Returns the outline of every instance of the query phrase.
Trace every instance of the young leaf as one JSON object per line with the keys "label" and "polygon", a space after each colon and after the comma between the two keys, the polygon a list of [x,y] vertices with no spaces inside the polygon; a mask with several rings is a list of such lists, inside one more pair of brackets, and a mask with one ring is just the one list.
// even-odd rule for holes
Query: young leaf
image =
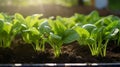
{"label": "young leaf", "polygon": [[25,18],[26,24],[29,28],[32,27],[37,23],[40,16],[41,15],[36,15],[34,16],[28,16]]}
{"label": "young leaf", "polygon": [[110,23],[109,23],[108,27],[107,25],[105,29],[108,30],[110,30],[116,27],[117,27],[118,23],[118,21],[114,21]]}
{"label": "young leaf", "polygon": [[62,39],[63,38],[59,36],[54,34],[51,32],[50,33],[50,37],[49,38],[53,43],[57,45],[57,43],[61,41]]}
{"label": "young leaf", "polygon": [[115,28],[107,32],[105,32],[105,39],[109,39],[116,36],[119,32],[119,29],[117,28]]}
{"label": "young leaf", "polygon": [[87,30],[87,31],[91,33],[94,28],[95,30],[96,26],[92,24],[86,24],[81,27]]}
{"label": "young leaf", "polygon": [[8,22],[5,22],[3,28],[3,30],[7,32],[8,35],[10,33],[12,28],[12,24]]}
{"label": "young leaf", "polygon": [[79,38],[77,33],[73,30],[71,29],[69,29],[65,31],[64,34],[63,38],[63,42],[67,44],[73,42]]}
{"label": "young leaf", "polygon": [[38,28],[39,30],[42,34],[47,34],[45,33],[49,34],[51,31],[51,27],[50,29],[48,21],[44,20],[46,21],[41,22],[41,23]]}
{"label": "young leaf", "polygon": [[58,36],[63,36],[63,34],[67,28],[66,28],[64,24],[57,20],[52,21],[51,19],[49,22],[49,24],[52,29],[53,32],[54,30],[54,33],[60,35]]}
{"label": "young leaf", "polygon": [[0,33],[3,29],[4,23],[1,19],[0,22]]}
{"label": "young leaf", "polygon": [[77,26],[75,29],[75,31],[79,34],[80,38],[82,38],[87,39],[90,35],[90,33],[86,30],[83,28]]}
{"label": "young leaf", "polygon": [[92,11],[87,17],[86,15],[85,21],[88,23],[95,23],[98,19],[99,21],[99,13],[96,11]]}
{"label": "young leaf", "polygon": [[38,30],[34,27],[30,28],[29,29],[32,35],[39,35],[40,34]]}
{"label": "young leaf", "polygon": [[0,20],[4,20],[5,19],[2,13],[0,13]]}
{"label": "young leaf", "polygon": [[15,18],[18,22],[23,23],[25,23],[25,19],[24,18],[21,14],[17,13],[15,14]]}

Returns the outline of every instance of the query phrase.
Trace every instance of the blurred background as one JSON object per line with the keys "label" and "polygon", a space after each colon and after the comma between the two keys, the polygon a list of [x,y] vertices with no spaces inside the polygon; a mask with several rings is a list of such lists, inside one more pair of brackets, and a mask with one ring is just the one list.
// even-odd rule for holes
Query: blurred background
{"label": "blurred background", "polygon": [[120,0],[0,0],[0,12],[2,12],[12,15],[15,13],[20,13],[24,15],[25,16],[31,15],[34,14],[41,14],[45,15],[42,17],[58,16],[58,15],[61,16],[68,17],[74,15],[74,13],[78,13],[87,14],[94,10],[98,10],[101,16],[104,16],[112,14],[119,16],[120,16],[120,8],[119,6]]}

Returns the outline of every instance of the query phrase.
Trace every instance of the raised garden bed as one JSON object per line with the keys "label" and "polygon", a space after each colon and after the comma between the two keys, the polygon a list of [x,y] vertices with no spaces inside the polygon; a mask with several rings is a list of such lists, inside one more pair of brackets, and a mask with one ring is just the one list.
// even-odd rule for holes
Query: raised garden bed
{"label": "raised garden bed", "polygon": [[120,38],[120,31],[119,33],[120,27],[120,18],[116,16],[112,16],[100,17],[98,13],[94,11],[88,15],[79,14],[75,14],[74,16],[68,18],[57,16],[59,17],[53,18],[54,17],[46,18],[40,18],[41,15],[37,14],[32,16],[28,16],[25,18],[21,15],[17,13],[13,16],[6,15],[1,13],[0,16],[0,63],[6,64],[13,63],[27,63],[31,64],[36,63],[116,63],[120,62],[120,44],[119,46]]}

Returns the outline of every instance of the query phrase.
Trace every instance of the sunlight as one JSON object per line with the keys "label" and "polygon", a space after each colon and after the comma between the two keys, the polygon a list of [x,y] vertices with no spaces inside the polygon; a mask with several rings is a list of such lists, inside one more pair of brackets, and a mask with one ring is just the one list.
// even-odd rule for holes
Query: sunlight
{"label": "sunlight", "polygon": [[49,1],[45,0],[28,0],[28,4],[31,5],[38,5],[51,3],[54,1],[52,0],[47,0]]}
{"label": "sunlight", "polygon": [[42,3],[43,0],[29,0],[28,3],[30,5],[37,5],[41,3]]}

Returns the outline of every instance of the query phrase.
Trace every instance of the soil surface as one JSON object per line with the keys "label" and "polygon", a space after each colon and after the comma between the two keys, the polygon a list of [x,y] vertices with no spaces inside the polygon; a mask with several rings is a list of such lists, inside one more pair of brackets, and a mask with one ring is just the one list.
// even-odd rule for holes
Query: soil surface
{"label": "soil surface", "polygon": [[60,57],[56,58],[54,57],[53,50],[47,43],[46,46],[45,52],[38,52],[34,51],[34,50],[30,44],[20,44],[11,48],[0,48],[0,63],[96,63],[94,62],[99,63],[113,63],[120,62],[120,46],[114,46],[108,45],[107,52],[107,56],[105,57],[98,57],[92,56],[89,49],[87,45],[81,46],[77,44],[79,43],[75,42],[74,43],[66,44],[68,45],[64,44],[61,49],[62,53],[61,53]]}

